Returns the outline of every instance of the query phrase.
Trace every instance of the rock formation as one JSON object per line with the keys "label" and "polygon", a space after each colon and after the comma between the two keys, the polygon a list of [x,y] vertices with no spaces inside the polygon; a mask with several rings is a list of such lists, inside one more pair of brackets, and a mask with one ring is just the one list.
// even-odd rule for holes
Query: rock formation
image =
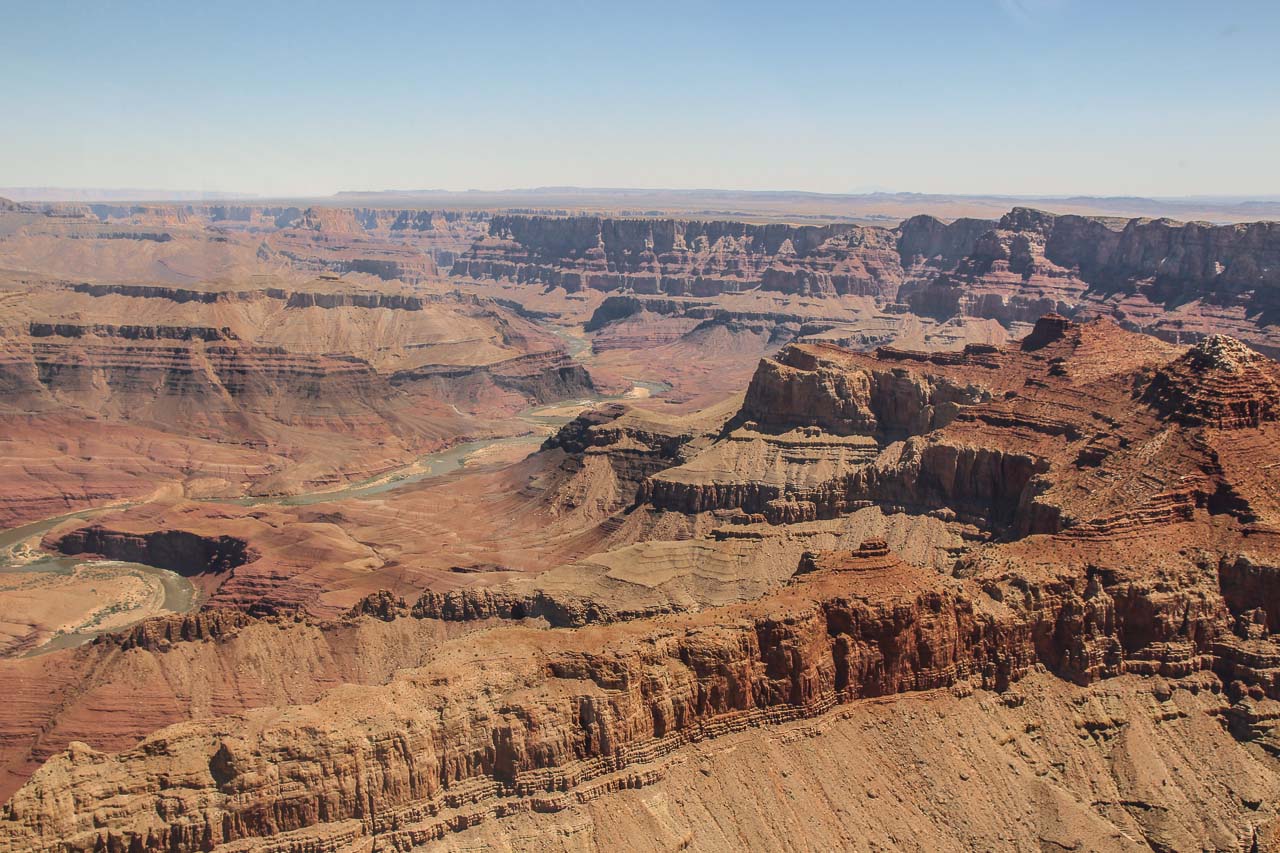
{"label": "rock formation", "polygon": [[[0,528],[38,522],[0,535],[0,603],[33,598],[51,574],[99,591],[121,559],[153,574],[146,613],[82,633],[27,606],[4,608],[9,657],[0,659],[0,850],[330,850],[805,847],[810,848],[1280,850],[1280,371],[1275,362],[1276,228],[1060,216],[1017,207],[999,220],[911,218],[894,227],[683,220],[666,213],[485,212],[278,205],[0,205]],[[170,604],[160,578],[186,589],[187,603]]]}
{"label": "rock formation", "polygon": [[1105,314],[1174,342],[1189,341],[1217,332],[1237,335],[1275,354],[1277,343],[1271,330],[1278,307],[1273,301],[1280,250],[1280,230],[1274,222],[1227,225],[1134,219],[1124,223],[1078,216],[1059,216],[1017,207],[975,242],[972,252],[951,271],[906,289],[903,300],[916,312],[931,316],[962,314],[1026,323],[1048,310],[1083,317]]}
{"label": "rock formation", "polygon": [[894,291],[899,263],[892,236],[880,229],[851,226],[815,226],[755,225],[724,221],[632,220],[591,217],[565,218],[497,216],[490,220],[488,238],[481,240],[453,266],[453,276],[501,278],[561,287],[570,292],[584,289],[633,291],[638,293],[705,296],[756,288],[802,295],[848,294],[881,295]]}
{"label": "rock formation", "polygon": [[[0,499],[0,525],[10,526],[114,500],[144,497],[169,484],[199,496],[299,490],[309,484],[333,484],[377,475],[458,440],[527,429],[527,425],[494,423],[531,405],[591,393],[592,383],[582,366],[568,358],[560,340],[508,309],[471,294],[409,292],[406,286],[308,277],[178,285],[91,281],[67,282],[32,276],[5,284],[5,313],[0,322],[0,419],[4,424],[0,470],[10,487]],[[108,467],[92,463],[98,455],[114,460]]]}
{"label": "rock formation", "polygon": [[[604,509],[615,543],[556,582],[556,574],[442,595],[429,590],[412,605],[395,593],[375,593],[355,603],[342,626],[459,626],[468,636],[443,642],[385,684],[337,689],[306,704],[182,723],[115,753],[74,742],[39,768],[0,812],[0,849],[332,849],[359,844],[387,850],[486,836],[539,814],[552,822],[637,788],[658,790],[708,744],[765,743],[793,732],[840,730],[846,720],[877,727],[887,708],[946,706],[968,721],[982,708],[1012,721],[1030,701],[1053,745],[1044,780],[1076,816],[1053,833],[1096,849],[1127,849],[1125,838],[1172,850],[1238,839],[1265,850],[1276,827],[1280,769],[1265,748],[1276,740],[1278,602],[1270,590],[1280,573],[1280,498],[1258,471],[1280,462],[1274,363],[1232,340],[1211,339],[1186,352],[1102,320],[1082,325],[1051,315],[1018,346],[935,354],[888,349],[865,355],[828,346],[796,345],[764,363],[738,412],[670,421],[612,406],[572,421],[526,466],[553,465],[555,486],[536,500],[563,502],[584,470],[636,489],[631,504]],[[665,604],[627,609],[618,581],[640,588],[658,550],[696,547],[746,567],[748,548],[791,563],[752,595],[741,576],[675,586]],[[111,642],[145,655],[199,641],[223,648],[256,627],[171,621]],[[895,519],[962,533],[947,572],[905,559],[891,542],[910,544]],[[984,846],[1017,847],[943,812],[924,818],[920,831]],[[1213,748],[1180,760],[1195,773],[1169,775],[1146,766],[1176,738]],[[1077,770],[1101,755],[1126,756],[1110,782]],[[1130,793],[1122,808],[1069,794],[1100,785]],[[1144,696],[1176,727],[1150,734]],[[1045,805],[1011,797],[1023,820],[1043,821]],[[281,545],[254,533],[247,544],[270,560]],[[1167,805],[1194,788],[1199,806],[1183,815]],[[887,532],[850,541],[842,535],[872,522]],[[700,497],[675,499],[662,483],[681,483]],[[1074,709],[1074,728],[1059,721],[1063,702]],[[682,531],[683,540],[656,542],[663,531]],[[1237,771],[1257,787],[1239,795]],[[740,597],[712,596],[715,583]]]}
{"label": "rock formation", "polygon": [[[962,218],[948,224],[921,214],[892,229],[856,226],[759,226],[721,222],[498,216],[490,220],[490,232],[453,266],[452,276],[532,283],[574,291],[587,289],[643,295],[712,296],[759,290],[802,296],[864,295],[925,317],[944,319],[960,316],[997,320],[1006,325],[1028,324],[1047,312],[1082,318],[1105,314],[1174,342],[1191,342],[1214,332],[1234,334],[1275,354],[1280,346],[1271,330],[1280,307],[1272,302],[1280,260],[1280,232],[1272,222],[1226,225],[1136,219],[1125,222],[1015,208],[998,222]],[[598,326],[618,316],[623,304],[616,302],[595,318]],[[673,303],[647,300],[648,311],[671,311]]]}

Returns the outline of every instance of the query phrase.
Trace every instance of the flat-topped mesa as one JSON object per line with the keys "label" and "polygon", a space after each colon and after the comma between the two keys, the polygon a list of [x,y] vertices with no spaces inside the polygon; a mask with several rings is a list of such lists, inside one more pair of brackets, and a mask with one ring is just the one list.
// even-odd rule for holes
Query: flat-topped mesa
{"label": "flat-topped mesa", "polygon": [[186,576],[226,573],[259,557],[245,540],[228,535],[206,536],[183,530],[163,530],[140,534],[109,529],[98,524],[75,529],[55,539],[48,540],[45,544],[65,554],[99,554],[109,559],[143,563],[173,571]]}
{"label": "flat-topped mesa", "polygon": [[808,551],[803,554],[795,576],[805,575],[817,572],[849,572],[861,574],[875,573],[884,574],[899,570],[909,570],[908,566],[899,559],[890,549],[886,541],[881,538],[871,538],[862,541],[857,549],[812,552]]}
{"label": "flat-topped mesa", "polygon": [[1059,314],[1052,312],[1039,318],[1035,323],[1032,333],[1023,339],[1020,346],[1023,351],[1033,351],[1041,349],[1051,343],[1063,338],[1069,329],[1076,325],[1071,320]]}
{"label": "flat-topped mesa", "polygon": [[[960,352],[934,354],[883,348],[869,355],[822,344],[794,344],[760,363],[742,406],[726,431],[686,460],[646,479],[636,500],[655,509],[689,514],[736,509],[776,526],[830,519],[867,506],[957,520],[990,535],[1016,537],[1053,532],[1097,518],[1184,519],[1186,508],[1155,500],[1156,494],[1178,489],[1178,477],[1201,467],[1172,460],[1158,471],[1136,457],[1145,435],[1162,428],[1149,409],[1134,406],[1134,392],[1178,354],[1178,349],[1148,336],[1124,330],[1106,318],[1080,324],[1052,315],[1043,318],[1025,344],[1017,347],[972,346]],[[1193,494],[1203,507],[1210,493],[1216,509],[1233,503],[1216,486]],[[1141,476],[1150,473],[1130,491],[1115,489],[1114,482]],[[1076,491],[1068,483],[1096,478],[1101,482]]]}
{"label": "flat-topped mesa", "polygon": [[1181,357],[1158,372],[1143,394],[1143,399],[1165,417],[1193,425],[1203,425],[1227,429],[1256,428],[1264,422],[1280,420],[1280,365],[1251,349],[1236,339],[1221,335],[1213,335],[1200,342]]}
{"label": "flat-topped mesa", "polygon": [[[888,440],[921,434],[951,422],[961,406],[986,401],[991,394],[974,384],[955,382],[946,377],[902,369],[898,351],[887,352],[882,360],[863,357],[851,361],[849,352],[832,347],[792,344],[775,358],[762,360],[748,388],[740,416],[771,430],[785,430],[800,426],[816,426],[837,435],[872,435]],[[968,354],[958,354],[960,358],[986,356],[985,350]]]}
{"label": "flat-topped mesa", "polygon": [[357,219],[354,211],[350,209],[323,207],[310,207],[305,210],[297,221],[292,224],[295,228],[320,232],[351,234],[361,233],[365,230]]}

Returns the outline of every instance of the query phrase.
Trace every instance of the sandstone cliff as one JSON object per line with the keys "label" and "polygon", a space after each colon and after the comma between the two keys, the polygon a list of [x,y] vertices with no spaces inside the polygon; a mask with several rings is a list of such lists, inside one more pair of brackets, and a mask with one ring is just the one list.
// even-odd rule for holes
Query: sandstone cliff
{"label": "sandstone cliff", "polygon": [[914,311],[929,316],[971,315],[1009,322],[1029,322],[1048,310],[1079,317],[1106,314],[1171,341],[1192,341],[1216,332],[1239,336],[1274,353],[1278,350],[1272,329],[1280,306],[1275,301],[1280,254],[1280,227],[1266,222],[1220,226],[1164,220],[1132,220],[1122,223],[1078,216],[1060,216],[1016,207],[992,230],[980,236],[956,270],[906,289],[903,295]]}
{"label": "sandstone cliff", "polygon": [[[1255,471],[1276,463],[1275,365],[1234,341],[1210,340],[1184,352],[1101,321],[1083,325],[1047,316],[1019,346],[937,354],[892,350],[862,354],[800,344],[760,367],[761,381],[738,415],[682,421],[612,407],[575,420],[547,444],[542,461],[558,466],[545,502],[568,500],[582,471],[638,485],[634,505],[601,507],[618,537],[668,530],[685,540],[621,546],[582,562],[577,579],[597,561],[605,577],[574,588],[542,583],[423,594],[411,608],[398,595],[376,594],[355,606],[347,619],[388,625],[517,622],[446,643],[382,686],[337,689],[312,704],[184,723],[113,754],[75,743],[40,768],[0,812],[0,849],[332,849],[356,843],[401,850],[534,813],[553,816],[631,787],[654,785],[698,744],[847,713],[874,715],[864,700],[946,688],[962,702],[1018,707],[1026,680],[1042,691],[1039,669],[1094,696],[1115,694],[1098,683],[1145,678],[1164,703],[1175,691],[1216,697],[1184,713],[1218,734],[1217,751],[1277,743],[1276,577],[1280,577],[1280,501]],[[615,598],[622,586],[653,584],[637,567],[682,542],[703,565],[722,552],[741,572],[749,550],[792,556],[789,571],[752,600],[673,587],[670,598]],[[1205,793],[1202,824],[1089,805],[1079,819],[1126,827],[1155,846],[1203,845],[1227,830],[1253,843],[1276,816],[1272,804]],[[965,533],[948,573],[903,561],[882,537],[796,551],[797,542],[823,543],[867,512],[904,546],[910,539],[882,520],[897,515]],[[135,653],[234,642],[246,625],[174,620],[115,641]],[[269,561],[286,552],[279,521],[264,513],[247,539]],[[1086,761],[1091,737],[1108,741],[1118,725],[1079,711],[1083,738],[1067,760]],[[699,497],[695,505],[664,497],[676,484]],[[1141,785],[1158,785],[1157,775],[1134,771]],[[1154,792],[1138,799],[1169,808]]]}
{"label": "sandstone cliff", "polygon": [[816,226],[758,225],[724,221],[634,220],[587,217],[566,218],[495,216],[490,222],[490,232],[453,266],[452,275],[476,278],[502,278],[562,287],[571,292],[588,288],[679,295],[709,295],[758,288],[797,294],[844,294],[881,295],[893,292],[900,278],[900,265],[892,236],[881,229],[844,225]]}
{"label": "sandstone cliff", "polygon": [[[912,217],[894,229],[842,225],[801,227],[724,222],[499,216],[492,218],[489,232],[452,266],[453,276],[532,283],[574,291],[589,289],[669,296],[710,296],[760,290],[800,296],[866,296],[925,317],[944,319],[961,316],[996,320],[1007,326],[1029,324],[1048,311],[1081,318],[1105,314],[1174,342],[1192,342],[1215,332],[1238,336],[1275,354],[1280,344],[1273,331],[1280,306],[1273,303],[1280,255],[1280,230],[1266,222],[1222,226],[1136,219],[1127,222],[1015,208],[998,222],[963,218],[947,224],[930,216]],[[620,304],[597,316],[596,326],[617,318]]]}

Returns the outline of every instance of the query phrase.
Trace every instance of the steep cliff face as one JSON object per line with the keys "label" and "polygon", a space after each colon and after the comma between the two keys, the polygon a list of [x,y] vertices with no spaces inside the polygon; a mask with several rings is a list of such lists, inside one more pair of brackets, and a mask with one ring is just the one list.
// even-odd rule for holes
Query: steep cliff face
{"label": "steep cliff face", "polygon": [[899,286],[909,279],[908,302],[922,315],[966,313],[1011,322],[1032,322],[1040,313],[1067,308],[1073,315],[1083,302],[1129,292],[1167,306],[1198,299],[1223,308],[1240,305],[1249,316],[1280,310],[1273,297],[1280,265],[1280,229],[1273,223],[1220,226],[1135,219],[1123,224],[1074,215],[1060,216],[1017,207],[998,222],[962,218],[948,224],[929,216],[912,217],[894,230],[848,226],[792,226],[713,222],[500,216],[491,220],[489,237],[480,241],[454,266],[453,275],[509,279],[563,287],[697,295],[756,288],[803,295],[855,294],[894,299]]}
{"label": "steep cliff face", "polygon": [[977,237],[970,254],[958,263],[955,270],[905,289],[904,298],[916,313],[937,317],[965,315],[1011,322],[1030,322],[1040,313],[1054,311],[1072,316],[1112,315],[1125,323],[1176,342],[1192,342],[1215,332],[1236,335],[1275,353],[1277,345],[1274,330],[1280,311],[1280,225],[1264,222],[1224,226],[1137,219],[1121,222],[1070,215],[1060,216],[1016,207],[993,229]]}
{"label": "steep cliff face", "polygon": [[562,287],[571,292],[585,289],[630,290],[638,293],[705,296],[757,288],[804,295],[883,295],[894,291],[902,276],[893,237],[883,229],[843,225],[818,226],[760,225],[724,221],[634,220],[581,217],[557,218],[496,215],[490,222],[490,232],[453,266],[452,275],[513,280]]}
{"label": "steep cliff face", "polygon": [[1055,532],[1059,524],[1051,512],[1035,511],[1032,501],[1042,486],[1035,479],[1049,470],[1047,462],[1033,454],[1013,452],[1000,448],[976,447],[939,440],[912,439],[890,449],[877,461],[849,475],[835,501],[849,505],[864,500],[920,512],[946,510],[956,516],[996,530],[1016,529],[1020,535]]}
{"label": "steep cliff face", "polygon": [[960,405],[970,405],[990,399],[990,393],[978,386],[957,384],[944,377],[922,376],[906,372],[889,363],[880,369],[849,371],[836,360],[824,361],[821,348],[787,348],[775,359],[763,360],[748,388],[741,415],[766,427],[788,429],[800,426],[815,426],[838,435],[872,435],[886,441],[927,432],[945,425],[954,417]]}
{"label": "steep cliff face", "polygon": [[961,218],[947,224],[932,216],[920,215],[904,221],[898,228],[897,247],[901,263],[904,269],[916,268],[929,261],[940,262],[942,267],[953,266],[972,252],[978,239],[996,225],[994,221],[969,218]]}
{"label": "steep cliff face", "polygon": [[[998,686],[1019,675],[1031,661],[1026,635],[1006,633],[961,594],[948,588],[902,594],[842,594],[840,581],[828,579],[779,598],[769,612],[747,607],[730,625],[674,624],[672,633],[654,643],[622,639],[592,648],[594,636],[566,637],[534,667],[508,652],[499,652],[505,676],[483,663],[445,688],[431,685],[432,669],[384,689],[395,702],[369,714],[358,732],[323,723],[324,705],[300,709],[286,741],[263,714],[237,725],[197,724],[148,742],[115,758],[76,746],[41,770],[6,806],[0,826],[6,850],[26,844],[42,847],[55,833],[67,850],[91,849],[101,843],[139,849],[187,849],[308,829],[320,835],[298,842],[306,846],[373,834],[395,847],[437,839],[452,826],[443,811],[458,803],[545,802],[554,811],[563,790],[669,753],[695,739],[822,713],[838,702],[973,681]],[[80,786],[108,776],[124,780],[110,828],[94,827],[94,813],[73,808],[54,819],[27,798],[50,786]],[[869,571],[887,588],[912,576],[909,569],[891,566]],[[188,781],[180,789],[163,784],[176,773]],[[507,698],[485,700],[482,690],[496,691]],[[291,790],[286,802],[268,791]],[[479,647],[490,653],[500,649],[482,640]],[[168,797],[156,812],[162,787]],[[519,642],[539,642],[535,633]]]}
{"label": "steep cliff face", "polygon": [[[1276,416],[1274,363],[1236,341],[1210,339],[1181,356],[1150,338],[1129,334],[1102,320],[1083,327],[1051,314],[1016,348],[971,346],[959,353],[920,353],[884,348],[869,356],[822,345],[793,345],[760,364],[734,423],[738,428],[645,481],[637,499],[658,509],[684,513],[738,510],[778,524],[836,518],[866,505],[957,520],[996,535],[1022,537],[1070,528],[1112,530],[1184,518],[1200,506],[1248,521],[1269,514],[1275,503],[1269,492],[1245,486],[1235,462],[1269,435]],[[1236,440],[1168,429],[1171,420],[1188,428],[1255,430]]]}
{"label": "steep cliff face", "polygon": [[[1117,232],[1099,222],[1076,216],[1031,216],[1015,209],[1000,225],[1007,228],[1044,235],[1044,258],[1061,267],[1079,269],[1081,277],[1096,287],[1108,289],[1152,279],[1157,293],[1171,299],[1214,295],[1218,300],[1251,296],[1257,300],[1268,300],[1280,282],[1280,224],[1267,222],[1220,226],[1159,220],[1130,220]],[[1264,301],[1258,306],[1268,310],[1277,306]]]}
{"label": "steep cliff face", "polygon": [[[1056,316],[1044,318],[1020,345],[941,354],[888,350],[868,354],[800,344],[760,368],[768,375],[748,408],[680,419],[617,407],[590,412],[563,429],[509,481],[568,516],[590,501],[605,550],[520,583],[425,593],[410,607],[401,589],[360,600],[337,631],[364,624],[409,638],[469,628],[377,686],[344,687],[301,704],[184,723],[114,754],[76,742],[44,764],[0,811],[0,850],[120,850],[409,848],[450,837],[471,844],[477,825],[496,835],[535,813],[544,823],[635,787],[659,786],[670,767],[744,743],[787,745],[841,720],[876,720],[905,693],[922,692],[968,721],[1017,711],[1031,694],[1057,697],[988,742],[938,736],[937,721],[920,730],[934,752],[971,748],[960,767],[974,768],[1004,745],[1035,760],[1025,773],[1047,787],[1044,812],[1104,827],[1085,848],[1136,838],[1162,849],[1253,845],[1278,818],[1271,793],[1232,787],[1280,777],[1273,753],[1280,734],[1280,603],[1271,592],[1280,562],[1280,504],[1267,477],[1280,449],[1266,381],[1275,366],[1236,342],[1221,340],[1185,352],[1102,321],[1080,325]],[[227,646],[263,626],[171,619],[114,641],[136,658]],[[282,510],[240,516],[264,562],[298,551]],[[946,564],[909,564],[896,554],[918,534],[942,532],[960,544]],[[860,779],[830,778],[833,801],[864,815],[879,812]],[[985,778],[966,795],[982,809],[1004,810]],[[232,573],[243,585],[283,573],[247,562]],[[757,559],[791,563],[748,588]],[[754,420],[772,401],[787,414],[771,432]],[[311,520],[331,535],[351,522],[335,512]],[[654,594],[682,570],[678,558],[704,573]],[[1183,787],[1202,783],[1194,809],[1176,809]],[[620,484],[640,481],[634,500],[622,507]],[[1012,849],[1022,846],[1005,833],[987,844]],[[1136,705],[1118,698],[1128,689],[1152,698]],[[1064,847],[1080,840],[1052,823]],[[871,522],[882,532],[849,539]],[[728,759],[708,760],[706,779]],[[608,481],[609,496],[584,491]],[[936,755],[921,766],[952,767]],[[559,526],[554,536],[588,536]]]}
{"label": "steep cliff face", "polygon": [[114,531],[96,525],[78,529],[59,538],[53,545],[55,549],[67,554],[98,554],[110,559],[141,563],[171,570],[184,575],[225,573],[258,557],[243,540],[230,536],[206,537],[188,531],[176,530],[157,531],[143,535]]}
{"label": "steep cliff face", "polygon": [[[528,811],[556,812],[601,793],[598,782],[631,773],[640,785],[656,763],[698,741],[816,716],[857,700],[948,687],[1007,691],[1038,662],[1081,685],[1133,671],[1183,678],[1206,670],[1241,675],[1242,649],[1224,640],[1223,609],[1193,589],[1172,596],[1086,571],[1039,582],[994,574],[971,581],[949,580],[905,565],[876,540],[853,551],[807,554],[793,586],[753,604],[665,622],[657,634],[599,627],[565,635],[514,629],[448,645],[430,665],[403,674],[384,688],[365,688],[358,728],[342,723],[348,690],[282,715],[259,713],[168,729],[131,750],[110,756],[77,743],[45,765],[0,813],[2,849],[91,849],[185,850],[230,843],[246,849],[269,840],[275,850],[327,849],[364,838],[394,850],[438,840],[473,823]],[[89,794],[105,784],[113,790],[108,802]],[[62,797],[56,810],[46,806],[49,796]]]}
{"label": "steep cliff face", "polygon": [[188,341],[197,340],[207,342],[235,340],[237,336],[227,327],[217,328],[194,326],[86,324],[68,323],[45,323],[35,322],[28,325],[28,334],[32,337],[82,338],[86,336],[111,337],[133,341],[166,339]]}

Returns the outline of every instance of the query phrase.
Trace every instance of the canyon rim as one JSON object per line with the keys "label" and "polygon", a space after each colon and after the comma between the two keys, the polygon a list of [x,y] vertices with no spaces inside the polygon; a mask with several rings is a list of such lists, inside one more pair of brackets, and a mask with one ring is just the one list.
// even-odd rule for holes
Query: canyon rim
{"label": "canyon rim", "polygon": [[412,5],[23,6],[5,8],[0,185],[0,845],[1,853],[372,853],[386,851],[1280,851],[1280,175],[1272,149],[1280,13],[1269,5],[1038,3],[815,4],[794,10],[754,0],[740,4]]}

